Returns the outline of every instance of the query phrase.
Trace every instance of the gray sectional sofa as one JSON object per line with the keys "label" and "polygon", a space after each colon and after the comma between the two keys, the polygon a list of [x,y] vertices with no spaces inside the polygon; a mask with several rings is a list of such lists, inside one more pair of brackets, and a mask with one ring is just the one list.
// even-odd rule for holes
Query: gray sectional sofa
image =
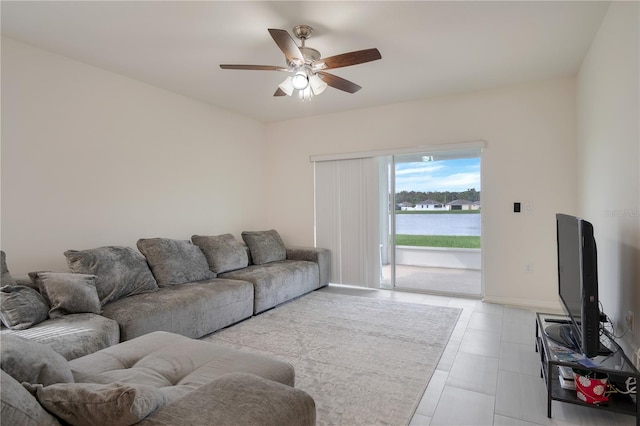
{"label": "gray sectional sofa", "polygon": [[[241,244],[230,234],[214,236],[193,236],[192,241],[161,238],[140,239],[137,244],[140,253],[131,248],[110,246],[86,250],[69,250],[64,252],[71,273],[32,272],[29,279],[19,279],[17,284],[30,287],[45,299],[38,309],[49,309],[49,318],[36,324],[7,328],[4,319],[1,333],[10,333],[50,345],[69,360],[154,331],[166,331],[194,338],[201,337],[260,313],[282,303],[327,285],[330,274],[330,252],[320,248],[287,248],[275,230],[241,233],[246,244]],[[0,291],[0,296],[6,299],[8,293]],[[90,294],[94,286],[97,296]],[[79,292],[79,288],[87,289],[85,293]]]}
{"label": "gray sectional sofa", "polygon": [[[2,287],[0,291],[1,336],[40,344],[63,357],[73,366],[83,365],[82,374],[74,372],[83,381],[101,365],[109,367],[125,362],[123,377],[127,377],[136,357],[147,357],[156,350],[162,351],[174,345],[199,351],[211,344],[192,340],[209,334],[328,284],[331,268],[329,250],[315,248],[286,248],[276,230],[242,233],[245,244],[241,244],[230,234],[214,236],[193,236],[191,241],[161,238],[141,239],[137,244],[139,252],[131,248],[112,246],[86,250],[68,250],[65,254],[70,272],[33,271],[28,277],[15,280],[10,275],[2,252]],[[201,411],[192,414],[196,417],[205,413],[220,424],[230,415],[243,424],[264,424],[257,419],[269,412],[269,395],[279,398],[293,398],[291,413],[275,409],[272,424],[286,424],[287,414],[296,413],[306,419],[302,424],[312,424],[316,412],[305,395],[292,393],[293,372],[275,377],[251,365],[255,360],[247,363],[238,361],[249,355],[208,348],[209,358],[203,363],[189,364],[196,370],[185,373],[196,380],[185,388],[181,380],[172,381],[170,394],[182,397],[163,401],[162,407],[143,424],[196,424],[200,422],[181,421],[196,407]],[[227,398],[247,404],[258,410],[234,408],[220,403]],[[2,385],[3,421],[5,416],[6,377],[3,348],[3,381]],[[208,407],[200,398],[217,401],[216,407]],[[245,394],[248,384],[256,391]],[[176,354],[173,363],[184,361]],[[248,401],[264,401],[251,405]],[[276,370],[288,369],[280,365]]]}
{"label": "gray sectional sofa", "polygon": [[165,332],[154,332],[83,357],[68,361],[47,346],[12,335],[1,335],[3,368],[1,372],[2,425],[73,425],[112,426],[138,424],[145,425],[315,425],[315,402],[306,392],[294,388],[295,374],[292,365],[270,357],[250,353]]}

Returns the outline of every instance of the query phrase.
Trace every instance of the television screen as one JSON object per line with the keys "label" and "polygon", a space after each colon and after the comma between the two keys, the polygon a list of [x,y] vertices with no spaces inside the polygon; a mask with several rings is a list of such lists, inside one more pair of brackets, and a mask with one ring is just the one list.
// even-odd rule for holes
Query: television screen
{"label": "television screen", "polygon": [[600,347],[600,314],[598,297],[597,258],[596,246],[592,223],[572,215],[556,214],[557,228],[557,244],[559,296],[564,309],[569,318],[569,324],[561,332],[565,341],[589,358],[597,355]]}

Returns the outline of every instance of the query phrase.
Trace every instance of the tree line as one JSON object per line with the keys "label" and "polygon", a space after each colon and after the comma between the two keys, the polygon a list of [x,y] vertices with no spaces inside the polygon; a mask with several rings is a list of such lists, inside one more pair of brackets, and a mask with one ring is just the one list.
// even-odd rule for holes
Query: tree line
{"label": "tree line", "polygon": [[415,205],[416,204],[429,199],[445,204],[454,200],[465,200],[473,202],[480,201],[480,191],[476,191],[475,188],[471,188],[460,192],[442,191],[432,191],[428,192],[416,191],[403,191],[396,193],[395,198],[396,204],[407,202]]}

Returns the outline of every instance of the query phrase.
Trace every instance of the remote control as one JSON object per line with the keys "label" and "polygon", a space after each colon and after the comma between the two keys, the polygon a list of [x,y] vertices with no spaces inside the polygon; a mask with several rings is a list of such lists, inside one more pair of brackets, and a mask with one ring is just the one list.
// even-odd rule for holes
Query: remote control
{"label": "remote control", "polygon": [[570,321],[566,319],[559,319],[549,318],[545,318],[545,322],[551,323],[564,324],[570,324]]}

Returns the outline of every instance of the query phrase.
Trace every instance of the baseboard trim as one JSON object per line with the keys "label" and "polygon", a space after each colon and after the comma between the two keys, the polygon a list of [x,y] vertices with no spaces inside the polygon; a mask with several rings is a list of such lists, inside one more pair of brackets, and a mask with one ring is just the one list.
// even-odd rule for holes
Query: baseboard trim
{"label": "baseboard trim", "polygon": [[532,310],[542,310],[548,313],[563,313],[562,309],[559,302],[553,302],[537,300],[525,299],[510,298],[495,296],[489,296],[485,295],[483,299],[484,302],[511,306],[524,308],[528,308]]}

